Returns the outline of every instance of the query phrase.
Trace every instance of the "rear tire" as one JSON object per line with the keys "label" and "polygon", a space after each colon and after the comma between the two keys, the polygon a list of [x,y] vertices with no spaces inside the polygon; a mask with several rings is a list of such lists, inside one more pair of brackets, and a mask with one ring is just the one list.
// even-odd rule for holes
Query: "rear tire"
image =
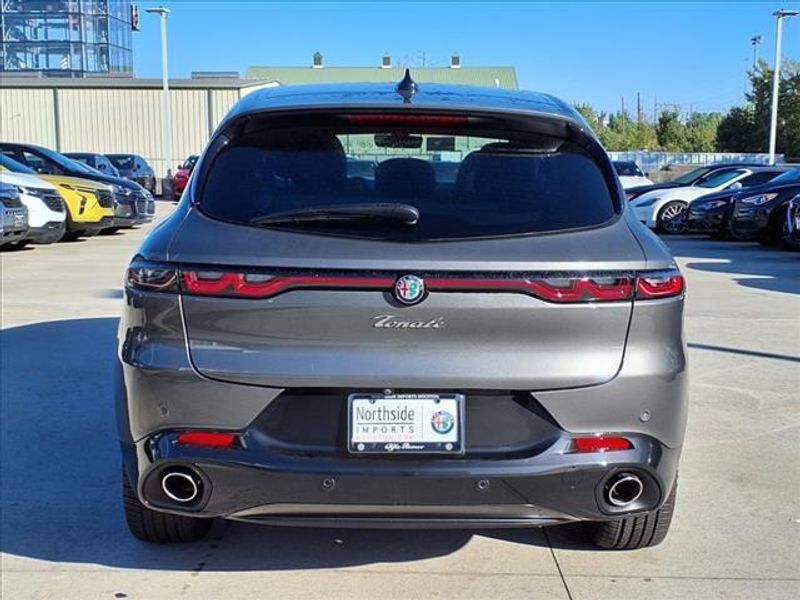
{"label": "rear tire", "polygon": [[681,234],[687,232],[687,218],[688,206],[686,202],[678,201],[667,202],[660,210],[656,221],[657,225],[657,230],[662,233],[673,234]]}
{"label": "rear tire", "polygon": [[601,548],[619,550],[632,550],[655,546],[661,543],[667,535],[672,519],[675,506],[677,483],[677,478],[671,492],[663,506],[657,510],[641,515],[618,519],[611,521],[589,523],[589,534],[593,542]]}
{"label": "rear tire", "polygon": [[198,518],[159,512],[146,507],[139,499],[129,484],[127,477],[123,475],[122,488],[125,517],[130,532],[137,538],[145,542],[162,544],[194,542],[203,538],[208,532],[213,522],[212,518]]}

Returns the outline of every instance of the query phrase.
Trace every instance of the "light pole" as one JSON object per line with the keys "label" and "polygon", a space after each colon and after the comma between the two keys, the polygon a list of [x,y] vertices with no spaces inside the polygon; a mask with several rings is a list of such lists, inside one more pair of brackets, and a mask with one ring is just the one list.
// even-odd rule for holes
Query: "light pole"
{"label": "light pole", "polygon": [[171,11],[165,7],[156,7],[154,8],[145,8],[146,12],[159,15],[160,19],[161,35],[162,73],[163,101],[163,152],[166,162],[166,177],[170,178],[171,174],[172,152],[172,141],[171,134],[172,130],[171,117],[171,105],[169,89],[168,68],[167,37],[167,17]]}
{"label": "light pole", "polygon": [[757,66],[758,52],[758,47],[762,42],[762,35],[756,35],[751,38],[751,43],[753,47],[753,71],[755,72]]}
{"label": "light pole", "polygon": [[772,14],[776,17],[776,39],[773,81],[771,113],[769,151],[769,164],[775,164],[777,129],[778,106],[781,58],[782,28],[783,19],[798,15],[800,15],[800,10],[792,9],[781,9]]}

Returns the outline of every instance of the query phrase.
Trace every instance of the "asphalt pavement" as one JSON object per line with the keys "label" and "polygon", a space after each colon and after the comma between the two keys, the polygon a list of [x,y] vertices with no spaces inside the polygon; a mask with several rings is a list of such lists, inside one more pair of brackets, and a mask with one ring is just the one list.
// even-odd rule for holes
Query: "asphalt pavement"
{"label": "asphalt pavement", "polygon": [[[800,254],[764,249],[753,243],[722,243],[687,236],[667,239],[689,281],[686,322],[691,374],[691,405],[675,518],[670,534],[660,547],[632,552],[599,552],[582,540],[580,526],[525,530],[473,531],[387,531],[277,528],[219,521],[206,540],[192,545],[150,546],[129,536],[123,520],[119,484],[120,461],[115,439],[111,377],[124,267],[150,226],[114,235],[0,254],[2,310],[0,314],[0,487],[0,597],[10,599],[219,598],[373,598],[381,600],[430,598],[689,599],[790,599],[800,595]],[[159,217],[165,216],[172,204],[159,202]]]}

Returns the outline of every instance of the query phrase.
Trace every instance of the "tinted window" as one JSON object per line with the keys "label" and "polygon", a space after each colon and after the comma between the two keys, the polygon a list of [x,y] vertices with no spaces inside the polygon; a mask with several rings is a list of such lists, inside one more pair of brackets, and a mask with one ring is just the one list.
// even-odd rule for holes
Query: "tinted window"
{"label": "tinted window", "polygon": [[800,168],[796,168],[789,171],[785,172],[771,180],[772,183],[779,184],[800,182]]}
{"label": "tinted window", "polygon": [[[401,203],[413,205],[421,213],[418,222],[412,226],[382,221],[333,221],[278,226],[309,231],[384,239],[428,240],[544,232],[601,225],[615,216],[609,188],[596,162],[578,146],[564,140],[528,134],[488,131],[473,132],[436,126],[435,133],[419,125],[394,128],[383,125],[345,124],[339,119],[330,124],[292,125],[285,121],[234,137],[207,168],[200,204],[209,216],[245,225],[255,218],[298,209],[368,203]],[[427,137],[453,137],[453,151],[430,151]]]}
{"label": "tinted window", "polygon": [[698,186],[706,188],[715,188],[723,185],[733,180],[745,172],[740,170],[726,170],[722,171],[716,171],[711,174],[702,181],[697,184]]}
{"label": "tinted window", "polygon": [[134,170],[134,157],[127,155],[111,155],[108,157],[113,164],[117,169],[126,170]]}
{"label": "tinted window", "polygon": [[766,183],[774,179],[780,172],[776,171],[761,171],[739,180],[743,187],[749,187]]}
{"label": "tinted window", "polygon": [[613,163],[613,164],[616,171],[619,176],[644,177],[644,175],[637,165],[633,162],[623,162],[617,161]]}
{"label": "tinted window", "polygon": [[689,172],[684,175],[674,179],[672,182],[681,185],[689,185],[695,182],[707,173],[712,170],[710,167],[700,167]]}
{"label": "tinted window", "polygon": [[4,153],[0,153],[0,166],[1,166],[9,171],[17,173],[36,174],[36,171],[12,158]]}

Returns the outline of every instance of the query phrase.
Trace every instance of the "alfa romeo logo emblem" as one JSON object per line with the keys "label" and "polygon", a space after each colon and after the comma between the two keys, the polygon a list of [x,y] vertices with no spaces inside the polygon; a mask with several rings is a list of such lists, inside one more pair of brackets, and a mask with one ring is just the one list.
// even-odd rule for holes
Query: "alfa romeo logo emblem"
{"label": "alfa romeo logo emblem", "polygon": [[442,410],[437,412],[432,416],[431,423],[433,429],[436,433],[443,434],[449,433],[453,429],[455,421],[453,415],[447,411]]}
{"label": "alfa romeo logo emblem", "polygon": [[405,304],[410,305],[414,304],[420,301],[424,295],[425,289],[424,281],[419,277],[412,275],[405,275],[396,281],[394,289],[397,300]]}

